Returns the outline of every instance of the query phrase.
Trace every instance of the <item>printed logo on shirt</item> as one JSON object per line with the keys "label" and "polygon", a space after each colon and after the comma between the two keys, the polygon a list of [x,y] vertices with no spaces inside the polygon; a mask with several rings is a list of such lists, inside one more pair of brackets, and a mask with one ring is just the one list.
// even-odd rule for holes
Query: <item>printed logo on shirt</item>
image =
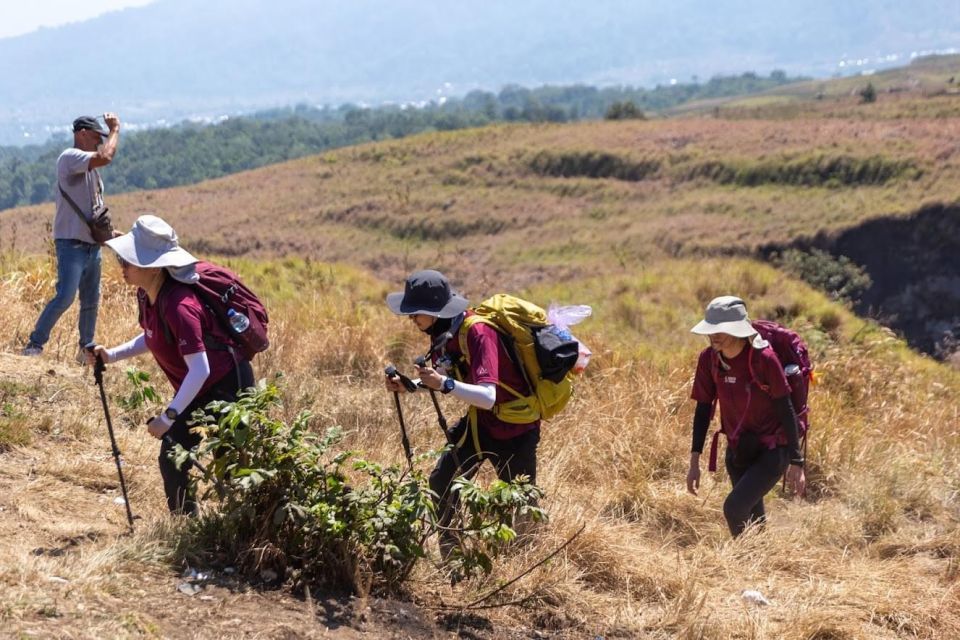
{"label": "printed logo on shirt", "polygon": [[736,384],[737,380],[736,376],[724,376],[723,381],[727,384]]}
{"label": "printed logo on shirt", "polygon": [[184,347],[187,344],[185,339],[181,339],[177,342],[180,347]]}
{"label": "printed logo on shirt", "polygon": [[481,366],[476,370],[476,377],[481,377],[485,376],[490,374],[489,373],[488,371],[485,367]]}

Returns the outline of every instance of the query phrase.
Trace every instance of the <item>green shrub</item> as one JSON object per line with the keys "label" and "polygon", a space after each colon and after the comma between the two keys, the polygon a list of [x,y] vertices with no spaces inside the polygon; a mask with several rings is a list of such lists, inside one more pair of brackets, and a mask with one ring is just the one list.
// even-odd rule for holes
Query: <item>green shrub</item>
{"label": "green shrub", "polygon": [[574,151],[557,153],[541,151],[529,160],[528,165],[536,174],[549,176],[566,177],[583,176],[593,178],[613,178],[626,181],[640,181],[654,176],[660,170],[660,163],[655,160],[633,160],[610,153],[598,151]]}
{"label": "green shrub", "polygon": [[866,157],[815,155],[797,159],[770,160],[758,162],[709,160],[681,165],[674,171],[678,180],[708,179],[719,184],[729,184],[746,187],[753,187],[770,184],[834,188],[850,185],[882,185],[896,178],[918,179],[923,173],[912,160],[895,160],[877,155]]}
{"label": "green shrub", "polygon": [[132,388],[131,392],[126,396],[119,396],[117,399],[118,404],[123,408],[127,410],[136,410],[142,408],[149,407],[150,405],[160,403],[160,398],[153,386],[149,384],[150,380],[149,374],[131,366],[126,368],[125,373],[128,382]]}
{"label": "green shrub", "polygon": [[843,300],[855,305],[859,302],[861,297],[872,285],[870,277],[864,269],[845,256],[834,256],[827,252],[817,249],[806,251],[795,249],[788,249],[773,258],[773,262],[786,271],[825,292],[835,299]]}
{"label": "green shrub", "polygon": [[[215,417],[206,417],[197,428],[206,438],[195,453],[177,447],[176,460],[179,465],[194,455],[205,463],[204,479],[209,482],[204,498],[214,498],[217,504],[192,523],[182,552],[201,552],[237,565],[252,578],[272,575],[289,580],[293,587],[345,588],[358,593],[398,591],[418,559],[425,557],[424,543],[437,529],[430,485],[421,469],[382,465],[360,458],[355,451],[335,451],[343,434],[334,426],[321,435],[310,430],[311,414],[303,411],[289,425],[271,415],[281,399],[276,385],[264,384],[232,403],[216,402],[207,406]],[[503,542],[513,539],[512,518],[515,513],[528,513],[536,520],[544,515],[532,505],[540,496],[540,490],[520,479],[511,484],[497,483],[488,492],[462,480],[458,485],[463,497],[463,521],[452,530],[461,541],[456,568],[466,575],[489,572]]]}
{"label": "green shrub", "polygon": [[604,115],[605,120],[614,120],[645,119],[643,111],[632,101],[619,101],[615,102],[609,106]]}

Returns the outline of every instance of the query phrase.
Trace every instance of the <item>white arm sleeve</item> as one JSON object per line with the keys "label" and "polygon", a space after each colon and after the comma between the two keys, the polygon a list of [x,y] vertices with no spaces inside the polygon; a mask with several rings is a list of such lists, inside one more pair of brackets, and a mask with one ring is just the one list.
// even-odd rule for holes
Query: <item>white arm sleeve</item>
{"label": "white arm sleeve", "polygon": [[473,384],[468,384],[460,381],[456,381],[451,395],[471,405],[482,409],[489,410],[494,406],[496,398],[496,385],[492,383],[485,383],[477,385]]}
{"label": "white arm sleeve", "polygon": [[175,396],[168,406],[174,409],[181,414],[197,396],[204,383],[210,375],[210,366],[206,351],[183,356],[188,368],[188,372]]}
{"label": "white arm sleeve", "polygon": [[142,333],[133,339],[127,342],[112,348],[106,350],[108,363],[111,363],[146,353],[148,348],[145,342],[145,335]]}

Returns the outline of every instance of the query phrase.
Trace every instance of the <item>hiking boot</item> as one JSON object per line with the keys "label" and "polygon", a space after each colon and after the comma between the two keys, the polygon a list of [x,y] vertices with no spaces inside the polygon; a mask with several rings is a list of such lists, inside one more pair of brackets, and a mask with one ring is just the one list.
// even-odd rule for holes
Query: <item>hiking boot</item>
{"label": "hiking boot", "polygon": [[29,343],[21,350],[21,355],[33,357],[34,356],[40,356],[43,351],[43,347],[39,345],[33,343]]}

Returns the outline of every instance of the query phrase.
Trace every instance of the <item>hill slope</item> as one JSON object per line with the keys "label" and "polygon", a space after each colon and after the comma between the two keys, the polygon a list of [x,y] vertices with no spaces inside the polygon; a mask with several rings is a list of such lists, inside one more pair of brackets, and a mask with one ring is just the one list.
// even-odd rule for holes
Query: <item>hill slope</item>
{"label": "hill slope", "polygon": [[[7,330],[0,388],[0,459],[18,470],[5,476],[0,507],[0,617],[5,629],[41,635],[178,636],[169,608],[181,605],[197,616],[196,638],[222,632],[318,637],[330,626],[375,637],[652,637],[939,638],[960,635],[956,564],[960,561],[960,513],[957,508],[960,373],[910,351],[891,333],[762,262],[742,257],[768,245],[845,233],[880,215],[907,222],[923,202],[958,202],[956,118],[951,119],[738,121],[704,119],[558,126],[518,126],[440,134],[353,148],[180,189],[122,196],[109,200],[123,227],[148,208],[170,219],[191,251],[225,260],[268,300],[273,346],[255,363],[260,376],[284,372],[284,418],[310,410],[316,431],[337,424],[348,430],[347,446],[389,463],[403,461],[392,401],[381,385],[384,364],[410,362],[424,338],[388,312],[382,300],[413,268],[440,267],[473,301],[503,289],[521,292],[537,302],[591,303],[596,316],[575,331],[596,353],[567,412],[544,427],[539,476],[552,520],[526,543],[511,547],[490,578],[449,586],[434,566],[435,548],[412,576],[411,596],[420,609],[345,604],[342,616],[229,577],[218,563],[202,598],[177,592],[184,563],[198,567],[193,550],[181,548],[183,525],[164,518],[154,447],[138,426],[162,404],[122,410],[117,399],[132,390],[118,366],[106,378],[131,484],[131,500],[144,518],[133,541],[122,538],[123,516],[94,391],[71,366],[76,310],[64,316],[40,362],[13,356],[52,288],[54,265],[44,254],[49,207],[19,209],[0,215],[0,322]],[[803,333],[823,378],[811,401],[814,429],[809,451],[810,496],[805,504],[773,492],[767,529],[731,542],[721,519],[726,478],[706,478],[698,499],[684,493],[691,421],[690,376],[702,342],[688,333],[708,300],[726,292],[745,296],[754,316],[777,318]],[[135,302],[107,259],[98,340],[115,345],[137,331]],[[437,445],[436,419],[427,399],[413,397],[404,406],[412,443],[420,453]],[[490,610],[456,610],[524,571],[584,527],[557,558],[503,591]],[[744,589],[759,589],[774,605],[755,609],[739,596]],[[137,364],[160,381],[156,366],[144,358]],[[448,418],[463,409],[445,397]],[[165,400],[166,383],[154,382]],[[907,236],[888,224],[895,239]]]}

